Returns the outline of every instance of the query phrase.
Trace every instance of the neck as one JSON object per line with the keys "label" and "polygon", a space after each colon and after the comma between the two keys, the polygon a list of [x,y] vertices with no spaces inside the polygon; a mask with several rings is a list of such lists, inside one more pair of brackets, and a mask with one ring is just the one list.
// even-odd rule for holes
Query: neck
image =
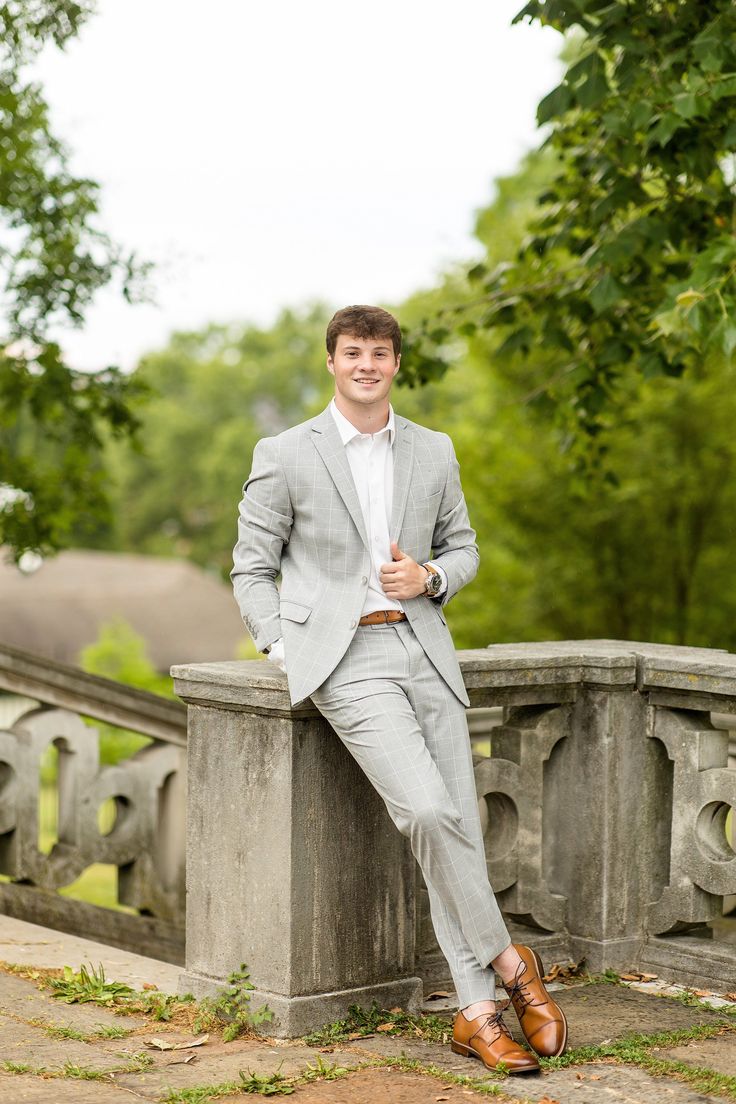
{"label": "neck", "polygon": [[356,403],[352,403],[336,392],[334,398],[336,407],[352,425],[362,433],[367,433],[371,434],[379,431],[387,426],[389,415],[389,401],[387,397],[381,404],[373,404],[366,406]]}

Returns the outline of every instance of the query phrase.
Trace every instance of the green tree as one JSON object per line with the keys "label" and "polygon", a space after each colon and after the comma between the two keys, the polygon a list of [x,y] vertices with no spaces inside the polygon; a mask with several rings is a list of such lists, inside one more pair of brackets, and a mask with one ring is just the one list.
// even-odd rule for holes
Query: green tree
{"label": "green tree", "polygon": [[[478,577],[447,610],[459,647],[481,647],[493,642],[565,638],[608,637],[736,648],[736,602],[732,566],[736,508],[736,387],[736,364],[714,356],[707,372],[631,381],[623,419],[608,431],[607,470],[589,471],[585,495],[580,493],[575,461],[565,443],[566,426],[555,417],[554,402],[537,383],[552,371],[556,350],[536,348],[527,356],[497,354],[497,332],[478,326],[473,333],[451,337],[452,370],[428,385],[397,393],[393,404],[412,417],[415,396],[424,422],[450,433],[456,445],[472,522],[477,530],[481,559]],[[556,169],[549,149],[530,155],[515,174],[496,182],[496,199],[478,216],[476,233],[488,250],[482,264],[491,270],[517,249],[535,215],[535,197]],[[440,310],[481,311],[476,288],[457,270],[437,289],[413,296],[397,313],[411,327]]]}
{"label": "green tree", "polygon": [[0,263],[3,297],[3,317],[0,346],[0,541],[17,562],[26,549],[49,553],[68,543],[72,527],[82,517],[109,516],[103,449],[103,430],[130,439],[138,425],[134,408],[145,392],[138,377],[127,378],[113,365],[88,374],[67,366],[52,333],[61,325],[79,326],[98,288],[119,280],[123,294],[131,301],[143,293],[146,268],[116,246],[97,224],[98,186],[89,179],[74,177],[68,166],[68,150],[50,130],[47,105],[38,85],[26,78],[26,65],[48,41],[62,49],[91,14],[92,3],[67,0],[11,0],[0,7],[0,224],[3,234]]}
{"label": "green tree", "polygon": [[136,372],[151,397],[141,417],[145,449],[134,453],[111,440],[107,458],[113,477],[114,521],[93,531],[80,525],[75,535],[78,544],[129,551],[181,556],[228,577],[236,535],[237,506],[257,439],[278,432],[314,414],[328,401],[333,381],[325,366],[324,332],[331,312],[320,303],[297,310],[284,310],[269,329],[248,324],[214,325],[197,332],[174,334],[165,348],[142,359]]}
{"label": "green tree", "polygon": [[446,370],[445,345],[454,332],[487,331],[496,337],[493,356],[513,358],[518,371],[534,373],[537,395],[544,396],[565,432],[562,441],[583,473],[599,466],[614,480],[613,468],[604,461],[617,426],[627,415],[632,396],[643,381],[703,376],[731,359],[736,343],[736,248],[734,196],[736,121],[736,6],[729,0],[531,0],[515,19],[532,19],[565,33],[582,32],[585,36],[560,85],[540,102],[537,121],[550,127],[544,146],[556,159],[552,181],[539,193],[537,213],[521,246],[493,267],[478,263],[468,273],[478,293],[466,309],[430,317],[416,331],[416,378],[436,378]]}

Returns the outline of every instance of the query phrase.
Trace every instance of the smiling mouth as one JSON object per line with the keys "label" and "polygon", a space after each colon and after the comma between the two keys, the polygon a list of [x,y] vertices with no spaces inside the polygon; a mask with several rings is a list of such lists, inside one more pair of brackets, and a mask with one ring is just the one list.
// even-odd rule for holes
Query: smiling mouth
{"label": "smiling mouth", "polygon": [[355,382],[365,385],[370,384],[374,384],[380,381],[377,380],[364,379],[355,379]]}

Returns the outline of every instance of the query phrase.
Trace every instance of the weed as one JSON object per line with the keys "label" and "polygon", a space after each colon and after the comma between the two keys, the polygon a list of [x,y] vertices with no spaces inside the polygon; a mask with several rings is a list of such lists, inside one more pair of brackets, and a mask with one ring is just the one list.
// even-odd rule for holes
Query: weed
{"label": "weed", "polygon": [[416,1037],[443,1044],[449,1040],[451,1029],[447,1020],[437,1015],[415,1015],[400,1009],[388,1010],[381,1008],[375,1000],[367,1010],[356,1004],[349,1005],[346,1019],[334,1021],[303,1037],[303,1042],[308,1045],[319,1046],[330,1045],[353,1038],[374,1034],[398,1034],[406,1031]]}
{"label": "weed", "polygon": [[114,1026],[106,1026],[101,1028],[94,1033],[94,1037],[105,1038],[125,1038],[131,1034],[131,1029]]}
{"label": "weed", "polygon": [[173,1013],[180,999],[173,995],[161,993],[145,993],[143,1002],[146,1013],[152,1016],[156,1021],[170,1021]]}
{"label": "weed", "polygon": [[252,1012],[250,1008],[250,991],[255,988],[249,980],[249,973],[244,963],[239,968],[228,975],[229,987],[222,990],[217,998],[203,998],[199,1003],[198,1015],[194,1022],[194,1032],[206,1030],[218,1022],[228,1022],[223,1034],[224,1041],[232,1041],[246,1031],[255,1028],[260,1024],[273,1018],[273,1013],[266,1004]]}
{"label": "weed", "polygon": [[345,1067],[340,1067],[335,1064],[329,1064],[319,1055],[317,1054],[314,1065],[308,1062],[306,1068],[301,1075],[301,1079],[305,1081],[310,1081],[319,1079],[330,1080],[334,1080],[345,1075],[350,1071]]}
{"label": "weed", "polygon": [[215,1085],[201,1086],[187,1089],[171,1090],[166,1096],[162,1098],[160,1104],[204,1104],[219,1097],[236,1094],[242,1091],[242,1085],[235,1082],[226,1082]]}
{"label": "weed", "polygon": [[270,1074],[261,1075],[249,1070],[238,1072],[242,1083],[241,1091],[247,1093],[257,1093],[263,1095],[286,1095],[294,1092],[293,1079],[287,1079],[278,1070]]}
{"label": "weed", "polygon": [[80,1066],[70,1062],[66,1062],[58,1076],[76,1079],[93,1080],[109,1080],[109,1074],[86,1066]]}
{"label": "weed", "polygon": [[82,963],[79,973],[75,973],[69,965],[64,967],[63,978],[49,978],[49,985],[53,991],[53,996],[67,1003],[78,1003],[93,1002],[105,1005],[112,1005],[121,997],[130,995],[133,991],[130,986],[116,982],[108,982],[105,978],[103,964],[99,964],[98,971],[90,964],[90,971]]}
{"label": "weed", "polygon": [[52,1038],[63,1039],[72,1039],[85,1042],[89,1041],[93,1036],[89,1033],[85,1033],[66,1025],[55,1025],[36,1021],[45,1033]]}

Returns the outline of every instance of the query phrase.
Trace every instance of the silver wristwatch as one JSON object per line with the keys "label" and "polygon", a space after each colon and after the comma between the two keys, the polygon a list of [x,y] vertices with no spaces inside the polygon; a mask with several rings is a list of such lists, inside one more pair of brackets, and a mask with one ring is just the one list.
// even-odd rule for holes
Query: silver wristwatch
{"label": "silver wristwatch", "polygon": [[423,563],[422,565],[428,573],[425,582],[424,593],[431,597],[436,596],[442,587],[442,577],[435,567],[428,563]]}

